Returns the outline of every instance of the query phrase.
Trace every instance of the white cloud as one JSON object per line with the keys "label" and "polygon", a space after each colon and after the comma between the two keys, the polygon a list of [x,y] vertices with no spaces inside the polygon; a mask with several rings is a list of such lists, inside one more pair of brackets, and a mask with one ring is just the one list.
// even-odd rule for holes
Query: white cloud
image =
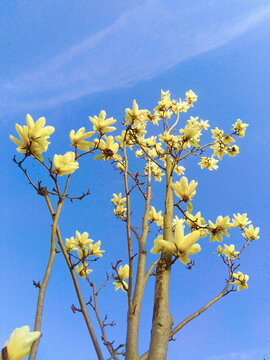
{"label": "white cloud", "polygon": [[22,108],[31,110],[38,107],[46,107],[77,98],[87,94],[119,87],[124,87],[154,76],[184,60],[220,46],[226,43],[263,21],[270,18],[270,5],[258,7],[252,2],[247,1],[245,8],[242,1],[237,2],[230,0],[225,5],[221,5],[219,0],[204,2],[197,0],[191,4],[183,5],[177,0],[150,0],[139,6],[123,13],[114,23],[66,50],[53,59],[46,62],[40,67],[2,84],[0,90],[5,95],[2,99],[2,113],[11,108]]}
{"label": "white cloud", "polygon": [[257,359],[262,360],[268,356],[269,356],[269,353],[270,349],[265,348],[265,349],[259,348],[261,349],[256,349],[244,351],[236,352],[232,352],[219,355],[213,355],[207,358],[207,360],[252,360]]}

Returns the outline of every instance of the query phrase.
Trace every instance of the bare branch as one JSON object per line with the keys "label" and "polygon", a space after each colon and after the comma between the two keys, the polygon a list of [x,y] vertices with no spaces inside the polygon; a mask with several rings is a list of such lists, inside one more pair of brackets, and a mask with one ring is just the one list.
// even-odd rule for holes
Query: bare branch
{"label": "bare branch", "polygon": [[[99,344],[97,339],[92,325],[84,302],[82,296],[79,285],[77,279],[77,278],[64,246],[59,228],[57,225],[56,235],[57,233],[58,243],[60,247],[71,275],[73,283],[77,296],[81,309],[83,316],[89,332],[91,338],[96,352],[99,360],[104,360]],[[54,213],[48,194],[46,194],[45,197],[46,202],[52,218],[54,218]]]}
{"label": "bare branch", "polygon": [[[36,312],[35,323],[35,328],[34,326],[35,331],[40,331],[41,327],[42,316],[45,296],[45,293],[50,276],[55,256],[56,234],[57,229],[57,225],[62,207],[63,205],[63,201],[59,201],[57,207],[56,212],[53,217],[53,222],[51,230],[51,238],[50,253],[44,277],[42,282],[39,287],[39,292]],[[38,348],[39,343],[39,339],[33,343],[29,357],[29,360],[35,360]]]}

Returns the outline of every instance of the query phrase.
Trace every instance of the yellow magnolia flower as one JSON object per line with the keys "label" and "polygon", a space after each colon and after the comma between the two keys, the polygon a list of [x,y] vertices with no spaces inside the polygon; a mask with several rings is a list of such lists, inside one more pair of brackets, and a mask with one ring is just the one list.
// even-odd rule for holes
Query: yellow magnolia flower
{"label": "yellow magnolia flower", "polygon": [[232,130],[234,130],[235,131],[237,136],[240,137],[244,137],[245,135],[246,127],[250,125],[243,123],[241,123],[243,122],[239,119],[238,118],[235,124],[233,124]]}
{"label": "yellow magnolia flower", "polygon": [[199,124],[199,128],[202,130],[207,130],[210,125],[208,124],[209,120],[205,120],[205,121],[201,119]]}
{"label": "yellow magnolia flower", "polygon": [[233,157],[237,155],[239,152],[239,147],[237,145],[233,145],[233,146],[228,148],[228,152],[229,156]]}
{"label": "yellow magnolia flower", "polygon": [[184,175],[185,168],[183,166],[179,166],[177,164],[174,168],[174,171],[178,176],[183,175]]}
{"label": "yellow magnolia flower", "polygon": [[226,135],[222,138],[222,142],[227,145],[230,146],[231,142],[235,142],[235,141],[230,135]]}
{"label": "yellow magnolia flower", "polygon": [[83,127],[79,129],[75,135],[75,130],[71,130],[70,134],[71,146],[75,146],[79,149],[84,151],[88,151],[90,146],[92,145],[89,141],[85,141],[85,139],[90,137],[94,134],[93,130],[92,132],[86,132],[85,134],[85,128]]}
{"label": "yellow magnolia flower", "polygon": [[239,227],[241,228],[246,226],[252,222],[250,221],[249,221],[247,217],[247,213],[242,214],[242,215],[239,213],[236,214],[238,215],[234,214],[233,215],[234,217],[232,225],[235,227]]}
{"label": "yellow magnolia flower", "polygon": [[127,209],[125,206],[125,204],[121,204],[123,205],[117,205],[114,210],[114,212],[116,216],[121,218],[125,217]]}
{"label": "yellow magnolia flower", "polygon": [[175,135],[169,134],[166,130],[164,133],[159,135],[160,140],[165,143],[170,143],[172,145],[175,141],[176,143],[177,139]]}
{"label": "yellow magnolia flower", "polygon": [[153,207],[155,206],[151,206],[151,208],[148,215],[148,220],[152,222],[156,222],[157,225],[162,227],[163,225],[163,218],[161,214],[162,213],[161,210],[157,213],[155,208]]}
{"label": "yellow magnolia flower", "polygon": [[193,102],[196,102],[197,101],[197,97],[199,97],[191,90],[190,90],[185,94],[186,96],[186,100],[188,104],[188,105],[193,106]]}
{"label": "yellow magnolia flower", "polygon": [[191,231],[199,230],[200,232],[200,237],[206,237],[207,235],[204,229],[205,225],[205,221],[203,217],[201,217],[201,212],[197,212],[196,216],[189,213],[185,214],[187,215],[187,219],[186,217],[185,221],[188,225],[189,226]]}
{"label": "yellow magnolia flower", "polygon": [[79,268],[78,264],[75,268],[76,272],[80,277],[85,279],[89,273],[90,274],[93,270],[91,269],[87,269],[89,265],[90,264],[85,263],[82,263]]}
{"label": "yellow magnolia flower", "polygon": [[[157,181],[161,182],[162,178],[163,175],[164,177],[164,173],[162,173],[162,170],[155,164],[157,163],[151,162],[150,165],[151,173],[156,181]],[[149,167],[148,162],[144,170],[146,175],[147,173],[148,175],[148,165]]]}
{"label": "yellow magnolia flower", "polygon": [[258,235],[260,229],[261,228],[257,227],[254,229],[253,225],[250,225],[248,229],[246,228],[244,228],[244,233],[242,235],[249,240],[253,241],[253,240],[261,238]]}
{"label": "yellow magnolia flower", "polygon": [[172,223],[173,229],[179,224],[183,226],[184,229],[186,227],[182,224],[186,221],[183,219],[179,219],[177,215],[176,214],[175,218],[174,218]]}
{"label": "yellow magnolia flower", "polygon": [[248,288],[247,281],[249,280],[249,276],[247,275],[242,274],[239,270],[238,273],[233,273],[233,275],[234,281],[229,282],[233,285],[238,285],[237,291],[241,291],[244,287],[246,289]]}
{"label": "yellow magnolia flower", "polygon": [[99,144],[99,148],[101,152],[104,156],[104,159],[107,161],[109,159],[113,158],[116,153],[117,153],[119,146],[117,142],[114,142],[114,140],[113,136],[109,136],[106,138],[106,142],[102,139],[101,139]]}
{"label": "yellow magnolia flower", "polygon": [[98,132],[103,135],[107,132],[111,132],[115,130],[117,128],[109,126],[116,122],[116,120],[111,117],[111,118],[105,120],[106,116],[106,112],[103,110],[102,110],[99,115],[99,117],[98,118],[95,114],[94,118],[93,118],[89,116],[90,121],[93,123],[93,127],[94,131]]}
{"label": "yellow magnolia flower", "polygon": [[69,252],[73,250],[77,250],[77,245],[75,239],[74,241],[74,237],[69,238],[71,239],[66,238],[66,244],[65,249],[68,253]]}
{"label": "yellow magnolia flower", "polygon": [[212,138],[216,139],[218,140],[223,138],[224,136],[224,131],[220,129],[217,126],[216,128],[211,130],[212,134]]}
{"label": "yellow magnolia flower", "polygon": [[211,221],[209,219],[209,225],[210,229],[206,230],[210,233],[210,242],[215,241],[221,242],[223,240],[222,237],[223,234],[228,237],[231,235],[226,230],[232,227],[232,224],[229,222],[230,220],[229,216],[225,216],[224,219],[222,216],[218,216],[215,224]]}
{"label": "yellow magnolia flower", "polygon": [[177,196],[186,202],[191,200],[194,195],[196,194],[196,190],[195,189],[198,183],[193,180],[188,184],[188,179],[184,176],[182,176],[181,180],[173,184],[172,185],[172,186],[175,191],[176,196]]}
{"label": "yellow magnolia flower", "polygon": [[233,257],[238,254],[239,254],[239,251],[235,251],[235,245],[232,244],[229,246],[225,244],[224,243],[224,247],[223,254],[224,254],[229,258]]}
{"label": "yellow magnolia flower", "polygon": [[123,130],[121,134],[115,137],[115,140],[120,143],[120,145],[123,149],[124,145],[124,141],[126,142],[126,146],[130,148],[132,151],[133,145],[135,142],[135,141],[131,139],[129,130],[128,132],[124,130]]}
{"label": "yellow magnolia flower", "polygon": [[218,256],[222,255],[224,251],[224,250],[219,244],[218,248],[217,246]]}
{"label": "yellow magnolia flower", "polygon": [[75,159],[75,153],[73,152],[68,152],[64,155],[54,155],[54,170],[56,174],[60,176],[65,175],[71,174],[72,173],[77,169],[79,168],[79,164]]}
{"label": "yellow magnolia flower", "polygon": [[[9,339],[5,342],[4,347],[1,354],[6,354],[8,360],[19,360],[25,358],[30,352],[32,344],[42,335],[39,331],[30,332],[29,326],[24,326],[20,328],[16,328],[12,333]],[[0,359],[2,360],[2,356],[0,353]]]}
{"label": "yellow magnolia flower", "polygon": [[138,103],[137,105],[136,100],[134,100],[133,103],[133,109],[127,108],[126,108],[125,112],[126,110],[125,121],[126,119],[125,125],[132,124],[136,125],[136,124],[144,122],[147,118],[147,116],[149,113],[149,111],[145,109],[139,110]]}
{"label": "yellow magnolia flower", "polygon": [[18,146],[17,151],[21,153],[30,153],[38,158],[42,161],[41,153],[47,151],[48,145],[51,144],[47,140],[51,134],[55,131],[54,127],[50,126],[45,126],[46,121],[44,117],[39,118],[35,123],[32,118],[28,113],[26,119],[27,125],[23,127],[17,124],[15,126],[18,133],[21,139],[19,140],[10,134],[10,139]]}
{"label": "yellow magnolia flower", "polygon": [[115,198],[111,199],[111,203],[112,202],[116,205],[124,205],[126,201],[126,198],[122,198],[122,194],[120,192],[118,195],[114,193],[113,196]]}
{"label": "yellow magnolia flower", "polygon": [[210,146],[210,148],[214,150],[212,157],[213,156],[218,156],[219,159],[222,160],[222,158],[225,154],[229,153],[228,152],[226,145],[221,141],[219,141],[214,144],[215,145]]}
{"label": "yellow magnolia flower", "polygon": [[94,241],[91,239],[89,239],[89,234],[87,232],[83,232],[81,235],[79,231],[76,231],[76,237],[74,242],[77,247],[81,249],[87,249],[87,245],[91,244]]}
{"label": "yellow magnolia flower", "polygon": [[96,243],[92,245],[91,243],[87,246],[89,246],[90,255],[98,257],[102,257],[103,255],[101,254],[105,252],[105,250],[100,250],[101,241],[97,241]]}
{"label": "yellow magnolia flower", "polygon": [[190,107],[191,106],[187,103],[189,102],[184,101],[183,102],[180,98],[176,105],[177,110],[180,112],[187,112],[187,111]]}
{"label": "yellow magnolia flower", "polygon": [[213,158],[209,157],[202,157],[201,160],[202,161],[197,164],[200,165],[201,169],[206,168],[210,170],[210,171],[214,170],[212,169],[217,170],[218,166],[218,165],[215,164],[219,161],[217,160],[212,157]]}
{"label": "yellow magnolia flower", "polygon": [[200,245],[195,243],[200,237],[200,231],[194,231],[188,234],[189,235],[184,235],[184,228],[181,224],[177,224],[175,230],[174,242],[170,242],[163,239],[160,234],[154,243],[154,247],[149,252],[156,254],[162,252],[163,248],[169,251],[173,254],[177,256],[180,261],[184,264],[188,264],[190,260],[188,255],[192,255],[198,253],[201,249]]}
{"label": "yellow magnolia flower", "polygon": [[115,285],[115,291],[117,291],[120,287],[122,291],[126,292],[128,288],[128,286],[126,282],[124,280],[129,278],[129,266],[127,263],[124,267],[120,266],[118,270],[118,280],[112,283]]}
{"label": "yellow magnolia flower", "polygon": [[188,141],[192,139],[197,139],[201,134],[198,125],[194,124],[189,124],[185,126],[185,128],[180,130],[180,131],[183,135],[183,139],[184,141]]}

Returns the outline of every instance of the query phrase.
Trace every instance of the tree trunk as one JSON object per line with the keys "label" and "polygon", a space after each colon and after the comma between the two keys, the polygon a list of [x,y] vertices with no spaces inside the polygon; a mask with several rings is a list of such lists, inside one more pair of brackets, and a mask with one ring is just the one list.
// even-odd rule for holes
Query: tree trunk
{"label": "tree trunk", "polygon": [[[150,347],[148,356],[148,360],[166,360],[169,336],[170,330],[172,326],[172,318],[169,312],[169,283],[172,255],[167,251],[163,251],[159,262],[157,266],[155,287],[154,304]],[[166,168],[166,191],[163,238],[168,241],[173,241],[172,223],[173,219],[173,191],[171,186],[172,180],[172,162],[169,155],[167,155]]]}

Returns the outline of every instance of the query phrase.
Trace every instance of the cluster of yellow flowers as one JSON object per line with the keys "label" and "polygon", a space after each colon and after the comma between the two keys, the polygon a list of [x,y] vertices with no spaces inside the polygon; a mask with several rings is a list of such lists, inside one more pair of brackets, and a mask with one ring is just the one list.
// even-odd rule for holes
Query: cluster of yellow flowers
{"label": "cluster of yellow flowers", "polygon": [[91,256],[98,257],[102,257],[105,251],[100,249],[101,241],[97,241],[97,242],[93,244],[93,240],[89,238],[89,233],[85,232],[81,234],[76,230],[76,237],[66,238],[66,243],[65,250],[69,253],[72,251],[77,251],[78,257],[78,263],[75,268],[78,275],[82,278],[86,278],[88,274],[90,274],[93,270],[88,268],[89,264],[85,261]]}
{"label": "cluster of yellow flowers", "polygon": [[[136,156],[152,161],[144,168],[147,174],[149,165],[151,172],[156,181],[161,181],[164,174],[158,160],[165,161],[166,151],[162,146],[169,147],[170,152],[174,155],[178,152],[190,148],[199,148],[202,131],[209,128],[208,120],[201,120],[197,117],[190,117],[184,125],[179,130],[179,136],[174,129],[179,120],[179,114],[188,110],[197,100],[197,95],[191,90],[187,91],[185,100],[171,100],[170,92],[161,90],[161,99],[155,108],[153,116],[148,109],[139,109],[137,102],[133,100],[133,109],[127,108],[125,112],[125,122],[126,130],[116,137],[106,135],[116,130],[113,125],[117,121],[112,117],[106,119],[106,113],[103,109],[98,116],[88,117],[93,126],[93,131],[86,131],[84,126],[76,132],[71,129],[70,134],[71,147],[75,147],[75,152],[70,151],[63,155],[55,155],[53,173],[60,176],[72,174],[79,167],[77,151],[90,152],[98,149],[102,155],[97,155],[94,159],[112,160],[116,162],[119,170],[124,171],[125,167],[124,161],[118,151],[126,146],[131,150],[135,144],[137,148]],[[32,155],[40,161],[44,161],[41,154],[47,150],[49,143],[48,138],[54,131],[53,126],[45,126],[45,117],[39,118],[35,123],[29,113],[26,118],[27,125],[22,127],[16,123],[16,129],[20,137],[20,141],[10,134],[11,139],[19,146],[17,150],[28,155]],[[200,167],[215,171],[218,167],[216,156],[221,160],[226,153],[234,157],[239,151],[239,146],[230,144],[236,141],[230,136],[234,134],[243,138],[247,126],[238,119],[232,128],[233,133],[225,135],[223,130],[216,128],[211,130],[214,141],[211,147],[213,151],[212,157],[201,156]],[[157,126],[161,119],[166,129],[159,137],[159,143],[156,136],[146,137],[147,131],[146,126],[148,121]],[[176,163],[173,170],[179,175],[184,173],[184,168]],[[170,129],[167,123],[174,113],[177,117],[176,121]],[[92,141],[87,141],[94,135],[98,136]]]}
{"label": "cluster of yellow flowers", "polygon": [[115,207],[114,208],[114,212],[116,216],[120,218],[124,218],[126,216],[126,212],[127,210],[125,206],[126,206],[126,198],[122,198],[122,194],[120,192],[117,196],[114,192],[113,197],[115,198],[111,199]]}
{"label": "cluster of yellow flowers", "polygon": [[[127,171],[125,161],[125,151],[136,146],[135,156],[146,161],[144,168],[145,175],[150,172],[156,181],[161,182],[168,159],[167,154],[171,156],[172,171],[182,178],[172,183],[175,195],[180,199],[178,203],[185,202],[187,207],[184,219],[174,218],[175,239],[173,244],[166,242],[161,235],[155,240],[155,244],[151,252],[156,254],[165,249],[172,252],[186,265],[190,255],[200,252],[200,245],[196,244],[197,240],[210,234],[210,242],[223,242],[223,235],[229,237],[229,229],[237,227],[242,230],[242,234],[247,242],[258,239],[259,228],[249,224],[246,214],[235,214],[231,224],[229,216],[218,216],[215,223],[210,220],[206,222],[199,211],[196,215],[192,214],[193,207],[191,203],[195,195],[198,183],[194,180],[189,181],[184,175],[185,169],[180,163],[182,159],[193,154],[200,158],[198,165],[211,171],[218,169],[218,160],[222,160],[224,155],[234,156],[239,153],[239,147],[235,143],[233,136],[244,137],[247,125],[239,119],[232,125],[232,132],[227,134],[217,127],[211,130],[213,142],[204,146],[200,146],[200,139],[203,131],[207,131],[210,126],[208,120],[204,120],[191,116],[186,121],[180,120],[180,114],[185,113],[192,107],[197,100],[197,96],[191,89],[187,92],[184,100],[171,99],[170,92],[161,90],[161,98],[153,113],[146,109],[140,109],[135,99],[132,108],[126,108],[124,122],[125,129],[118,136],[106,135],[117,130],[113,125],[117,122],[113,117],[106,118],[106,113],[103,109],[98,116],[88,117],[94,128],[89,132],[83,127],[76,132],[71,129],[70,136],[71,146],[75,149],[63,155],[54,155],[54,168],[50,169],[51,173],[59,176],[72,174],[79,166],[78,160],[81,155],[91,152],[100,151],[94,159],[107,161],[112,160],[120,171]],[[48,138],[54,132],[54,128],[50,126],[45,126],[45,118],[41,118],[34,122],[29,114],[26,118],[27,126],[15,125],[21,141],[10,135],[10,139],[18,145],[17,151],[30,155],[43,162],[42,153],[47,150],[49,143]],[[87,233],[80,234],[76,231],[76,238],[67,239],[66,246],[67,251],[77,250],[80,266],[76,266],[77,273],[82,277],[86,277],[91,271],[85,261],[88,256],[101,256],[100,243],[92,244],[93,240],[89,239]],[[126,200],[121,194],[113,194],[114,213],[117,217],[125,219],[127,211]],[[152,205],[148,217],[150,223],[155,223],[159,226],[163,227],[163,216]],[[233,244],[229,245],[224,244],[224,248],[218,247],[218,254],[226,256],[231,259],[235,258],[238,253],[235,249]],[[157,136],[147,137],[147,123],[158,126],[161,121],[163,126],[163,132]],[[190,231],[189,235],[184,235],[184,221],[189,227]],[[212,154],[205,155],[206,147],[213,150]],[[170,127],[169,122],[174,114],[175,121]],[[78,156],[78,150],[84,152]],[[177,129],[178,122],[182,124]],[[94,136],[92,141],[87,140]]]}

